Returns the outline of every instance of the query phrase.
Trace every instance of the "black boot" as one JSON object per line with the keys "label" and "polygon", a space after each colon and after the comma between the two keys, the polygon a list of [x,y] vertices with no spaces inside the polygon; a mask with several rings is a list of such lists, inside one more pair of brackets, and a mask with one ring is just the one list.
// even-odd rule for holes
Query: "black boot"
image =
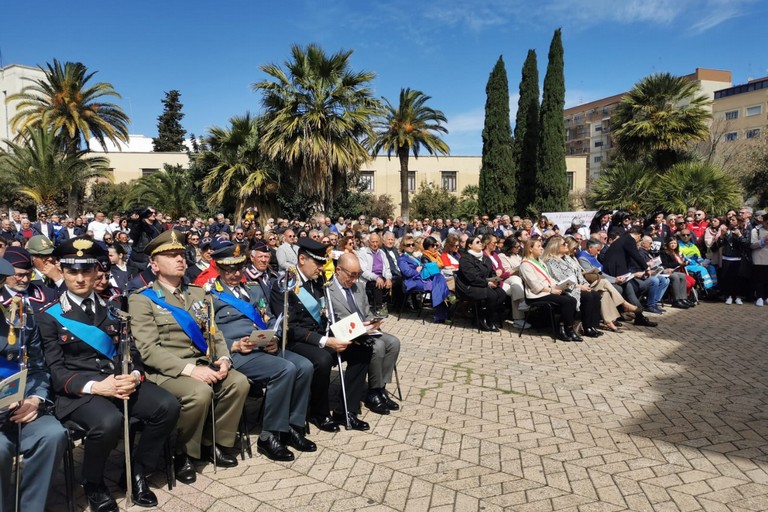
{"label": "black boot", "polygon": [[497,320],[497,315],[495,311],[494,311],[489,308],[487,311],[486,323],[492,332],[499,332],[499,327],[502,323]]}
{"label": "black boot", "polygon": [[562,341],[567,342],[571,341],[570,337],[566,332],[564,325],[560,324],[558,334],[558,338]]}
{"label": "black boot", "polygon": [[575,342],[582,342],[583,340],[575,331],[572,326],[565,326],[564,330],[569,339],[568,341]]}
{"label": "black boot", "polygon": [[488,315],[487,301],[483,300],[477,302],[476,306],[477,310],[478,327],[481,331],[488,332],[493,330],[493,323],[489,326],[487,321]]}

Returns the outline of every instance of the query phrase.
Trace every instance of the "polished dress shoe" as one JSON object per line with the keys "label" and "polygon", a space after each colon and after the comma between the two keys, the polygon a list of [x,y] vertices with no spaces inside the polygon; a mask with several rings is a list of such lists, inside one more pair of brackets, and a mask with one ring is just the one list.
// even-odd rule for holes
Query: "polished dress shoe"
{"label": "polished dress shoe", "polygon": [[111,496],[108,489],[103,483],[97,484],[86,482],[83,485],[85,494],[89,504],[90,512],[118,512],[118,507],[116,502]]}
{"label": "polished dress shoe", "polygon": [[650,320],[644,316],[640,315],[641,316],[637,316],[634,322],[634,325],[639,326],[653,327],[657,327],[657,323]]}
{"label": "polished dress shoe", "polygon": [[344,425],[347,430],[351,429],[353,430],[366,431],[370,429],[370,427],[368,423],[362,420],[358,419],[356,414],[352,413],[347,413],[347,418],[349,421],[349,427],[347,427],[347,422],[344,413],[333,412],[333,419],[341,425]]}
{"label": "polished dress shoe", "polygon": [[676,300],[672,303],[672,307],[676,309],[688,309],[692,306],[690,306],[683,300]]}
{"label": "polished dress shoe", "polygon": [[567,333],[565,327],[561,324],[558,331],[558,339],[565,342],[571,342],[570,337]]}
{"label": "polished dress shoe", "polygon": [[565,327],[565,333],[568,338],[569,338],[568,341],[573,342],[582,342],[583,340],[575,331],[572,327]]}
{"label": "polished dress shoe", "polygon": [[367,408],[373,412],[377,414],[384,415],[388,415],[390,411],[386,404],[382,398],[379,394],[375,392],[369,391],[368,395],[364,403]]}
{"label": "polished dress shoe", "polygon": [[281,435],[283,443],[299,451],[306,452],[313,452],[317,450],[316,444],[305,437],[303,433],[303,429],[296,428],[292,426],[289,426],[289,430]]}
{"label": "polished dress shoe", "polygon": [[382,400],[387,407],[391,411],[396,411],[400,409],[399,404],[392,400],[387,392],[384,388],[379,388],[379,394]]}
{"label": "polished dress shoe", "polygon": [[158,502],[156,495],[151,491],[143,473],[138,473],[132,476],[132,492],[131,497],[134,504],[143,507],[151,508],[157,506]]}
{"label": "polished dress shoe", "polygon": [[214,451],[216,458],[215,463],[217,467],[227,468],[236,467],[238,464],[237,457],[228,453],[218,444],[213,447],[209,446],[203,446],[203,452],[205,457],[209,462],[214,462]]}
{"label": "polished dress shoe", "polygon": [[289,450],[285,446],[276,435],[270,434],[269,438],[265,440],[259,438],[257,442],[257,451],[273,461],[294,461],[294,454]]}
{"label": "polished dress shoe", "polygon": [[603,334],[593,327],[587,327],[583,329],[585,335],[592,338],[596,338],[603,335]]}
{"label": "polished dress shoe", "polygon": [[323,431],[330,432],[339,432],[339,426],[337,422],[333,420],[330,416],[314,416],[308,419],[313,424],[319,429]]}
{"label": "polished dress shoe", "polygon": [[183,453],[175,454],[175,460],[174,464],[175,470],[175,475],[177,480],[185,484],[190,484],[196,482],[196,470],[189,456]]}

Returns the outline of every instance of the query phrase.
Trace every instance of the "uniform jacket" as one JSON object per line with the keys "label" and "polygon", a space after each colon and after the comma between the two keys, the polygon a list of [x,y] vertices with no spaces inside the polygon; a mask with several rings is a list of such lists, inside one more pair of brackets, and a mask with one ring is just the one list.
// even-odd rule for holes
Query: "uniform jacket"
{"label": "uniform jacket", "polygon": [[[252,331],[260,329],[248,317],[230,305],[214,297],[215,320],[217,328],[221,330],[229,349],[233,342],[250,335]],[[275,318],[269,305],[269,297],[264,294],[260,286],[255,283],[245,283],[241,285],[241,290],[245,290],[248,296],[240,299],[248,302],[261,314],[263,321],[265,315],[270,319],[264,322],[269,329],[273,329],[275,324]],[[213,286],[220,285],[223,293],[233,294],[232,289],[218,279]],[[264,299],[264,314],[259,306],[261,299]]]}
{"label": "uniform jacket", "polygon": [[[89,402],[94,395],[82,394],[83,387],[90,381],[101,381],[110,376],[121,372],[119,354],[110,360],[56,321],[51,315],[46,312],[47,308],[36,316],[42,339],[46,362],[50,371],[55,395],[56,413],[58,417],[66,416],[83,404]],[[110,316],[105,302],[97,296],[95,306],[95,318],[93,324],[111,337],[116,346],[119,342],[119,332],[117,320]],[[58,301],[61,305],[63,317],[91,325],[89,318],[81,308],[70,300],[68,295],[64,294]],[[143,373],[142,359],[134,344],[131,348],[132,367],[131,371],[135,369]]]}
{"label": "uniform jacket", "polygon": [[[42,285],[38,282],[31,282],[26,291],[21,295],[26,299],[34,314],[36,314],[46,306],[58,300],[59,292],[53,289]],[[0,303],[7,308],[16,294],[12,294],[5,286],[0,286]]]}
{"label": "uniform jacket", "polygon": [[[51,401],[50,380],[48,369],[44,360],[42,342],[37,324],[32,329],[26,332],[25,344],[27,352],[27,377],[25,397],[37,396],[45,400]],[[18,362],[19,352],[19,340],[14,346],[8,345],[8,335],[10,327],[5,321],[0,321],[0,357]],[[33,325],[34,321],[27,324]]]}
{"label": "uniform jacket", "polygon": [[[305,343],[319,347],[320,339],[326,335],[327,318],[321,314],[321,321],[319,325],[300,301],[291,287],[288,294],[289,308],[289,328],[287,336],[287,344],[288,348],[297,343]],[[301,284],[316,300],[324,300],[323,285],[324,281],[321,275],[315,282],[307,280]],[[271,290],[270,303],[273,312],[283,312],[284,296],[281,286],[274,285]],[[300,283],[304,279],[299,275]]]}
{"label": "uniform jacket", "polygon": [[[132,320],[132,331],[136,345],[143,359],[148,379],[159,385],[169,379],[189,374],[194,366],[205,360],[206,356],[193,343],[168,310],[157,305],[137,290],[128,298],[128,307]],[[195,313],[194,305],[203,306],[208,298],[202,288],[191,285],[182,285],[183,304],[155,280],[149,287],[171,305],[185,309],[194,317]],[[229,352],[221,332],[217,328],[215,336],[215,346],[216,358],[229,357]]]}

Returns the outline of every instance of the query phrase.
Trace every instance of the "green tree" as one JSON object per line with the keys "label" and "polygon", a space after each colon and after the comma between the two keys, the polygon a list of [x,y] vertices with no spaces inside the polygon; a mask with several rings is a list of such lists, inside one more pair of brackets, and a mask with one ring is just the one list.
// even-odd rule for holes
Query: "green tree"
{"label": "green tree", "polygon": [[343,50],[329,56],[317,45],[311,44],[305,47],[296,44],[292,48],[292,60],[284,62],[285,69],[275,64],[264,65],[259,68],[272,78],[253,84],[253,89],[262,93],[263,116],[261,126],[261,147],[267,157],[278,162],[295,175],[299,193],[313,197],[325,211],[331,206],[333,198],[345,188],[347,172],[358,170],[361,164],[369,159],[367,142],[373,134],[371,120],[381,107],[380,102],[373,98],[369,83],[375,76],[374,72],[352,70],[349,61],[352,50]]}
{"label": "green tree", "polygon": [[153,138],[153,147],[155,152],[177,152],[186,151],[186,147],[184,143],[186,132],[182,126],[181,121],[185,115],[182,111],[183,104],[180,101],[180,93],[177,89],[165,93],[165,98],[161,101],[163,105],[163,112],[158,118],[158,137]]}
{"label": "green tree", "polygon": [[191,181],[188,170],[179,165],[172,166],[166,163],[163,170],[138,179],[133,184],[124,204],[126,208],[135,204],[152,204],[159,210],[176,218],[180,216],[196,213],[195,190],[198,185]]}
{"label": "green tree", "polygon": [[565,155],[565,133],[563,113],[565,98],[564,63],[561,30],[557,28],[552,39],[549,51],[547,71],[545,76],[540,114],[540,128],[536,186],[536,198],[533,209],[538,212],[565,210],[568,206],[568,190]]}
{"label": "green tree", "polygon": [[109,161],[102,157],[86,157],[86,151],[77,151],[73,154],[66,153],[61,140],[52,130],[38,127],[28,129],[21,133],[21,142],[14,142],[6,140],[7,150],[0,150],[0,169],[4,178],[12,184],[18,192],[35,200],[38,204],[38,210],[46,211],[51,214],[59,211],[58,197],[64,192],[70,200],[70,211],[72,207],[72,197],[77,194],[79,187],[87,181],[94,178],[102,178],[109,179],[108,169]]}
{"label": "green tree", "polygon": [[706,107],[711,103],[700,91],[698,84],[684,77],[674,76],[668,73],[657,73],[644,78],[627,93],[613,112],[611,121],[614,128],[612,132],[616,145],[617,155],[629,160],[646,159],[658,170],[664,170],[676,163],[688,159],[687,150],[695,143],[705,140],[708,135],[708,120],[712,117]]}
{"label": "green tree", "polygon": [[415,159],[422,149],[433,155],[448,155],[450,150],[447,144],[440,137],[440,133],[448,134],[448,130],[442,125],[448,121],[442,111],[424,105],[432,98],[420,91],[403,88],[400,92],[398,107],[394,107],[386,98],[385,112],[375,123],[376,133],[372,151],[373,156],[385,150],[389,159],[394,151],[400,162],[401,215],[405,220],[409,219],[408,168],[409,156],[412,151]]}
{"label": "green tree", "polygon": [[653,208],[648,192],[653,182],[659,176],[642,162],[628,162],[621,160],[615,160],[593,184],[590,191],[589,202],[592,208],[602,210],[624,210],[634,214],[644,214]]}
{"label": "green tree", "polygon": [[489,77],[486,87],[486,96],[484,128],[482,134],[483,145],[482,152],[482,161],[479,179],[479,201],[481,210],[492,214],[513,212],[515,207],[516,191],[516,171],[512,157],[512,133],[510,123],[509,98],[509,87],[503,57],[500,56]]}
{"label": "green tree", "polygon": [[17,112],[11,120],[11,127],[21,133],[28,128],[50,128],[63,144],[68,154],[73,155],[82,147],[89,148],[89,139],[93,136],[106,151],[105,143],[107,139],[116,144],[128,141],[128,128],[129,118],[117,104],[101,101],[106,97],[121,97],[109,83],[101,82],[94,84],[88,84],[95,72],[89,73],[85,65],[78,62],[69,62],[61,63],[54,58],[53,64],[47,64],[47,69],[39,67],[45,74],[44,78],[33,80],[31,84],[25,86],[20,93],[9,96],[7,102],[18,101]]}
{"label": "green tree", "polygon": [[417,193],[411,199],[411,208],[415,216],[422,218],[424,217],[435,218],[453,217],[457,209],[457,204],[456,197],[443,188],[437,186],[432,183],[421,182]]}
{"label": "green tree", "polygon": [[90,192],[86,197],[83,205],[86,210],[91,211],[101,211],[107,213],[120,213],[129,209],[135,205],[126,200],[137,180],[133,180],[128,183],[96,182],[90,188]]}
{"label": "green tree", "polygon": [[519,86],[519,96],[514,133],[514,139],[512,153],[515,167],[518,171],[517,180],[517,212],[522,215],[529,214],[529,207],[534,204],[536,195],[537,167],[539,140],[539,81],[537,63],[537,56],[535,50],[531,49],[528,53],[522,69],[522,77]]}
{"label": "green tree", "polygon": [[331,218],[336,218],[341,215],[347,218],[356,218],[362,215],[384,218],[393,214],[395,207],[391,196],[387,194],[376,196],[373,194],[365,192],[366,184],[362,182],[358,176],[354,176],[350,178],[347,192],[338,196],[334,201],[333,207],[330,213]]}
{"label": "green tree", "polygon": [[[693,205],[713,215],[721,215],[726,213],[728,209],[736,207],[742,203],[741,191],[735,179],[715,166],[701,162],[694,162],[688,161],[674,164],[668,171],[652,181],[649,194],[649,202],[663,210],[677,212],[686,210],[689,206]],[[647,210],[643,213],[651,213]]]}
{"label": "green tree", "polygon": [[474,185],[467,185],[461,192],[455,216],[464,219],[469,219],[480,213],[478,198],[479,192],[479,187]]}
{"label": "green tree", "polygon": [[215,127],[211,128],[205,142],[207,149],[194,155],[197,165],[206,171],[201,190],[208,196],[207,205],[212,210],[233,211],[237,219],[248,206],[258,206],[262,211],[269,210],[269,196],[275,194],[278,184],[273,177],[275,173],[274,166],[260,151],[259,120],[247,113],[242,116],[235,116],[229,119],[230,126],[225,128]]}

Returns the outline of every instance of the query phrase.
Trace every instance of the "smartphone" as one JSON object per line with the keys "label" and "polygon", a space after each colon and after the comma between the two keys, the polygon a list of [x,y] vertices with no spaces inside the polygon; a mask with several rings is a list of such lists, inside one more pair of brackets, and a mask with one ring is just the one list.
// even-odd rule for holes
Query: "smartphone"
{"label": "smartphone", "polygon": [[371,324],[375,324],[384,320],[384,317],[375,317],[371,320]]}

